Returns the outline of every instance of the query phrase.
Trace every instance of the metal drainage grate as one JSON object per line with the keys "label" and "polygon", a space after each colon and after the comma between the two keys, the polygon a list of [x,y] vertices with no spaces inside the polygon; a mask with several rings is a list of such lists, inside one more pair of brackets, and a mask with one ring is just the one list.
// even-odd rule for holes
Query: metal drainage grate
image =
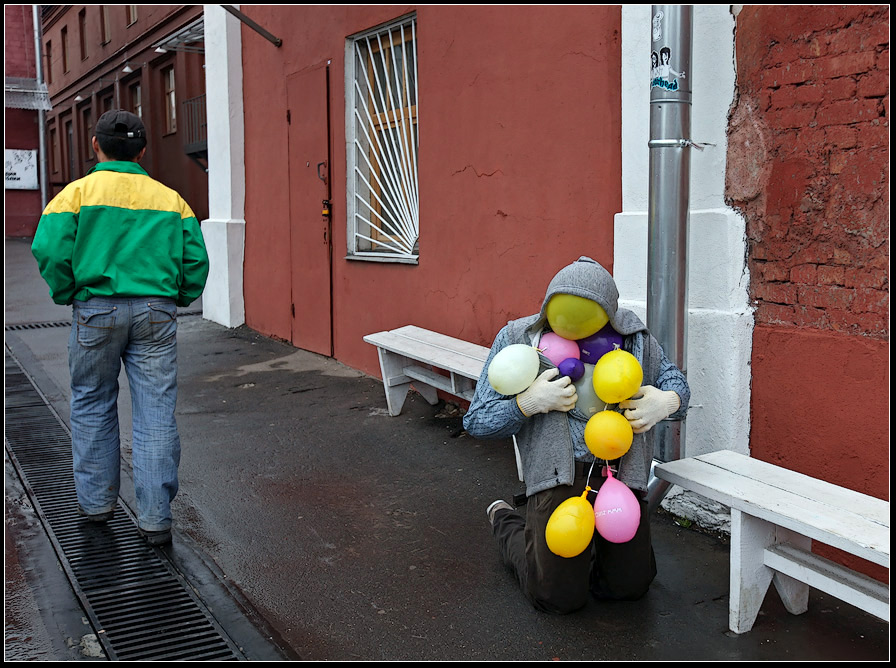
{"label": "metal drainage grate", "polygon": [[47,532],[62,565],[110,660],[246,660],[244,656],[223,631],[161,549],[150,547],[139,535],[134,517],[119,500],[114,518],[105,524],[93,524],[77,514],[77,500],[73,479],[70,432],[7,350],[5,362],[5,440],[9,456]]}
{"label": "metal drainage grate", "polygon": [[56,322],[29,323],[5,325],[5,331],[16,331],[51,328],[70,327],[71,321],[58,321]]}

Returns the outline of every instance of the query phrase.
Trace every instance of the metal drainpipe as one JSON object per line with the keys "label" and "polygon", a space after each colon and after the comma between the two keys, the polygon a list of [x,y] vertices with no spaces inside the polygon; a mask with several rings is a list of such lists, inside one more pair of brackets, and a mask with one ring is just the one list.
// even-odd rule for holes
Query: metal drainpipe
{"label": "metal drainpipe", "polygon": [[[39,147],[39,178],[41,195],[42,209],[46,208],[48,201],[48,163],[46,129],[46,111],[42,108],[38,108]],[[40,13],[40,5],[32,5],[34,40],[35,38],[35,49],[36,81],[38,88],[44,83],[43,72],[41,39],[42,31]]]}
{"label": "metal drainpipe", "polygon": [[[693,6],[653,5],[651,9],[651,59],[648,224],[647,326],[664,348],[668,358],[686,374],[687,348],[687,266],[690,164],[690,138],[692,27]],[[657,424],[658,438],[654,458],[662,462],[680,459],[684,420],[665,420]],[[668,492],[669,483],[658,478],[651,472],[648,488],[648,505],[652,513]]]}

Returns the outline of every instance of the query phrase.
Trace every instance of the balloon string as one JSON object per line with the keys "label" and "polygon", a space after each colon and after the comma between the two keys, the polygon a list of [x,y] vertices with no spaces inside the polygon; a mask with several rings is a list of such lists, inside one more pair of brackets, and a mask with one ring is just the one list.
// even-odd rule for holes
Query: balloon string
{"label": "balloon string", "polygon": [[[586,487],[591,492],[589,485],[590,481],[590,477],[597,459],[595,458],[591,463],[588,473],[586,477]],[[608,470],[612,471],[609,460],[604,460]]]}
{"label": "balloon string", "polygon": [[591,465],[589,469],[588,474],[586,477],[586,486],[588,485],[590,481],[590,477],[593,470],[594,465],[597,459],[593,459],[595,460],[592,460]]}

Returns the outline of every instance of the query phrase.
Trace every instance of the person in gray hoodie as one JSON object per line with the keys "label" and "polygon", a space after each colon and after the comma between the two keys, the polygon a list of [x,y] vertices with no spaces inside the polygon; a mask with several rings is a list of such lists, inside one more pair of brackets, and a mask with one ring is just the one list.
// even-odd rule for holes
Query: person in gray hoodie
{"label": "person in gray hoodie", "polygon": [[[599,599],[634,600],[644,596],[657,572],[651,540],[646,491],[654,450],[654,425],[662,419],[684,417],[691,396],[685,375],[671,361],[635,313],[618,307],[618,289],[610,273],[592,258],[582,257],[558,272],[549,284],[540,313],[508,322],[496,336],[462,425],[475,438],[492,439],[516,438],[527,497],[525,516],[504,500],[494,501],[486,512],[505,564],[514,572],[525,595],[537,609],[563,615],[585,606],[590,593]],[[606,407],[591,388],[590,372],[576,382],[561,373],[544,354],[539,354],[540,366],[536,380],[516,397],[500,394],[488,382],[488,368],[495,355],[511,343],[538,346],[542,335],[551,330],[547,310],[551,298],[560,293],[595,301],[605,311],[610,325],[623,339],[623,349],[635,356],[643,370],[642,387],[631,398],[615,406],[628,419],[634,434],[632,445],[623,457],[608,463],[617,478],[631,489],[641,504],[641,521],[636,535],[626,543],[610,543],[596,531],[590,547],[577,556],[565,557],[553,553],[546,544],[545,529],[553,511],[564,501],[585,491],[586,484],[596,493],[604,480],[602,460],[597,462],[584,441],[585,424],[593,414]]]}

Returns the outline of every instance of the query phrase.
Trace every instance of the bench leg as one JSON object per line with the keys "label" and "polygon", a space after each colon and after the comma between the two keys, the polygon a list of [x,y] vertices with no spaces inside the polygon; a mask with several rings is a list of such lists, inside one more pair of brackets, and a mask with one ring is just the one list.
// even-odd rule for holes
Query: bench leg
{"label": "bench leg", "polygon": [[396,416],[400,414],[411,384],[410,379],[405,376],[403,372],[405,358],[401,357],[379,347],[378,352],[388,411],[391,416]]}
{"label": "bench leg", "polygon": [[[810,586],[783,573],[774,570],[773,582],[787,611],[793,614],[804,614],[808,609],[808,599]],[[790,531],[781,527],[777,527],[775,543],[788,543],[797,548],[810,552],[812,544],[812,539]]]}
{"label": "bench leg", "polygon": [[414,389],[431,405],[434,405],[438,403],[438,396],[436,388],[433,387],[424,383],[415,381],[413,384]]}
{"label": "bench leg", "polygon": [[769,523],[732,508],[731,513],[730,597],[729,604],[729,627],[731,631],[740,634],[750,631],[755,621],[773,577],[773,571],[763,564],[763,556],[765,547],[773,543],[775,535],[775,526]]}
{"label": "bench leg", "polygon": [[732,508],[729,619],[729,630],[739,634],[746,633],[752,629],[770,585],[773,581],[786,609],[793,614],[801,614],[808,609],[808,585],[775,571],[764,564],[764,553],[766,548],[778,542],[788,542],[804,549],[811,549],[811,540],[770,523]]}

